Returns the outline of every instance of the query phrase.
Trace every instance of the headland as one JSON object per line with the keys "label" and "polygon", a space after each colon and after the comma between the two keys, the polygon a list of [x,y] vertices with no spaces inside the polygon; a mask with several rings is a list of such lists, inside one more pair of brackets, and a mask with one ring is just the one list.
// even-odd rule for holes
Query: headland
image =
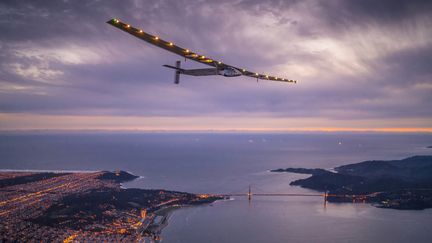
{"label": "headland", "polygon": [[290,185],[298,186],[328,193],[328,201],[333,202],[367,202],[372,203],[378,207],[385,208],[413,210],[419,210],[428,208],[432,208],[432,156],[413,156],[402,160],[380,161],[366,161],[358,163],[345,165],[334,168],[335,172],[322,169],[289,168],[272,170],[272,172],[286,172],[306,174],[310,174],[310,177],[291,182]]}

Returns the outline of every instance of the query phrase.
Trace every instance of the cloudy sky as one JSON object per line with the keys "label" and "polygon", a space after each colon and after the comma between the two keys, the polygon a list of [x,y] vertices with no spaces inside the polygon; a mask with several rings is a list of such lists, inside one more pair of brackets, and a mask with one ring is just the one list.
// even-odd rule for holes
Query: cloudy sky
{"label": "cloudy sky", "polygon": [[[197,130],[323,130],[432,131],[432,1],[403,0],[332,0],[328,1],[302,0],[281,1],[273,0],[215,0],[71,1],[12,1],[2,0],[0,7],[0,130],[32,129]],[[105,23],[110,18],[116,18],[184,47],[218,60],[254,71],[299,80],[298,84],[263,81],[259,82],[247,77],[227,78],[220,76],[200,77],[182,76],[180,85],[173,85],[173,72],[164,68],[162,64],[172,64],[181,58],[137,39]],[[205,67],[189,61],[182,66],[188,68]]]}

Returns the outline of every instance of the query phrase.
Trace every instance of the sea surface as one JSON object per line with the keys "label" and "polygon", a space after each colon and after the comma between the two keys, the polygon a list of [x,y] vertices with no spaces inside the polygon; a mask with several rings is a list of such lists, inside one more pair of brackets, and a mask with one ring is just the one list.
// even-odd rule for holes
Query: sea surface
{"label": "sea surface", "polygon": [[[330,169],[340,165],[370,160],[402,159],[414,155],[432,155],[432,149],[425,148],[432,145],[432,134],[339,133],[127,133],[54,133],[12,134],[0,134],[0,169],[63,170],[125,170],[144,177],[124,185],[125,187],[154,188],[184,191],[195,193],[245,193],[251,185],[252,192],[269,193],[315,193],[311,190],[290,186],[288,182],[308,176],[289,173],[270,173],[270,169],[291,167],[322,168]],[[329,203],[325,206],[322,197],[253,197],[250,203],[246,198],[238,197],[232,200],[220,201],[208,206],[186,207],[175,211],[162,235],[163,242],[376,242],[432,242],[432,210],[406,211],[376,208],[368,204]]]}

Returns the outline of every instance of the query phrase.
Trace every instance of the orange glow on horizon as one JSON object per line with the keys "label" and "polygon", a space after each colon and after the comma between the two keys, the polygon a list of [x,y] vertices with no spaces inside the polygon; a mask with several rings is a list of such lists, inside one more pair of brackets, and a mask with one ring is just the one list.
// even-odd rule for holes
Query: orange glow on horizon
{"label": "orange glow on horizon", "polygon": [[[427,120],[406,119],[392,120],[391,123],[386,119],[376,120],[344,120],[338,121],[322,118],[287,118],[267,117],[264,113],[263,115],[231,117],[223,116],[207,117],[193,116],[189,117],[127,116],[89,115],[48,115],[20,113],[0,113],[0,131],[29,131],[33,130],[84,131],[124,131],[128,132],[133,131],[142,132],[161,131],[186,131],[197,132],[204,131],[227,132],[331,132],[376,132],[399,133],[432,133],[431,121]],[[388,127],[387,124],[394,124],[394,127]]]}

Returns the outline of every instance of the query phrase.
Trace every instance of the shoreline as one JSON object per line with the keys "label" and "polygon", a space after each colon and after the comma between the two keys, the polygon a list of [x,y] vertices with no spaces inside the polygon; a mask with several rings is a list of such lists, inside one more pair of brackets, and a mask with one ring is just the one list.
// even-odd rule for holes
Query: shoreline
{"label": "shoreline", "polygon": [[[140,230],[142,225],[146,226],[145,231],[150,224],[149,232],[156,238],[160,237],[162,230],[168,223],[168,214],[182,207],[190,206],[208,205],[218,200],[225,199],[219,196],[208,194],[196,194],[184,192],[156,189],[122,188],[122,183],[142,178],[123,171],[95,171],[80,171],[75,173],[63,170],[0,170],[2,191],[0,207],[0,235],[11,241],[39,241],[48,242],[65,240],[75,234],[75,241],[124,241],[129,242],[144,237]],[[25,230],[21,229],[21,225],[26,225]],[[153,221],[162,218],[163,222]]]}
{"label": "shoreline", "polygon": [[51,170],[33,169],[0,169],[0,172],[25,172],[44,173],[89,173],[102,172],[102,170]]}
{"label": "shoreline", "polygon": [[295,180],[289,183],[292,186],[298,186],[320,192],[326,192],[328,202],[367,202],[379,208],[388,208],[400,210],[419,210],[432,208],[432,156],[428,155],[417,155],[398,160],[372,160],[338,166],[332,170],[316,168],[283,168],[270,170],[271,172],[284,173],[306,174],[310,177]]}

